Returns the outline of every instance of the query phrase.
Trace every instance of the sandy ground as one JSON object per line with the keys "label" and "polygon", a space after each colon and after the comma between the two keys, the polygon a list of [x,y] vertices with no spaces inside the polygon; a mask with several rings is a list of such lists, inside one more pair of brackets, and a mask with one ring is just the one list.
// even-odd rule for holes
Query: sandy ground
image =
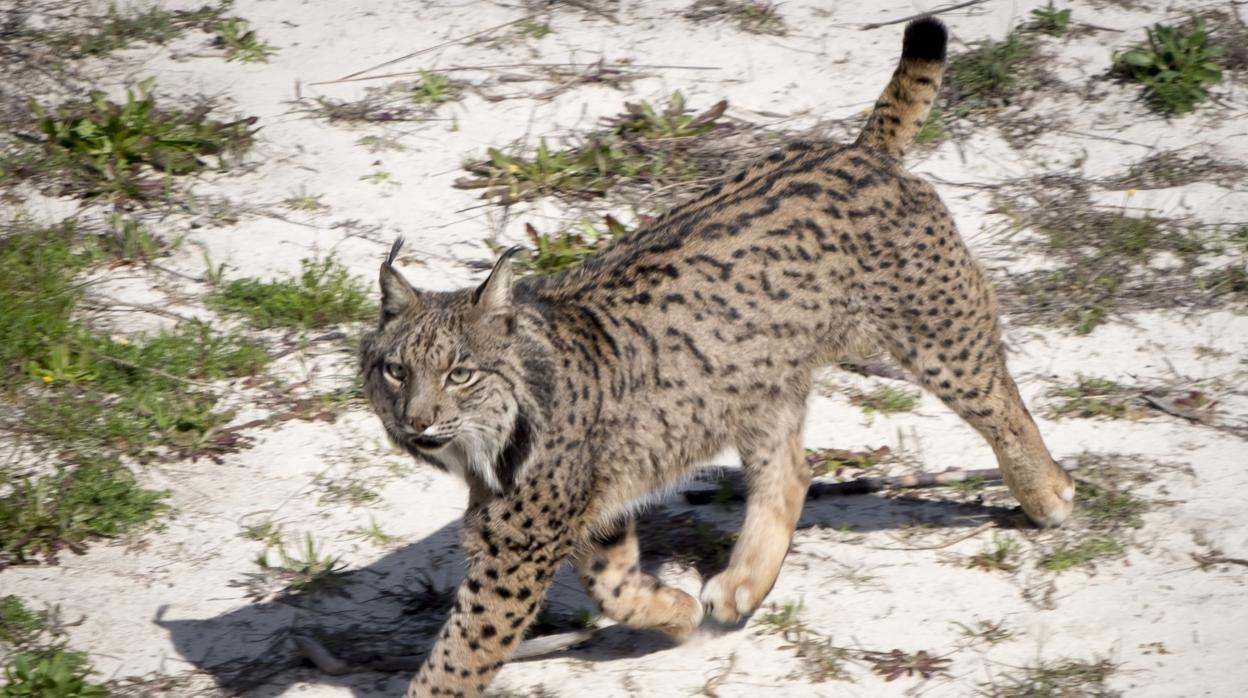
{"label": "sandy ground", "polygon": [[[965,696],[1006,686],[1027,667],[1107,660],[1115,666],[1100,690],[1134,696],[1235,696],[1248,684],[1248,569],[1236,563],[1199,565],[1192,555],[1247,558],[1248,447],[1241,435],[1154,411],[1126,421],[1046,417],[1050,388],[1089,374],[1139,386],[1197,382],[1218,396],[1222,424],[1244,424],[1248,317],[1238,308],[1127,312],[1087,335],[1007,318],[1011,366],[1055,456],[1067,462],[1111,463],[1090,473],[1117,481],[1148,506],[1140,527],[1121,531],[1126,554],[1060,573],[1041,570],[1036,561],[1064,541],[1079,541],[1081,522],[1065,533],[1001,528],[992,515],[1013,504],[999,485],[969,494],[946,489],[812,501],[769,603],[800,603],[801,630],[775,634],[764,624],[703,633],[679,647],[646,633],[609,627],[583,648],[506,666],[492,690],[498,695],[615,696]],[[860,28],[935,7],[924,3],[785,2],[777,9],[791,30],[783,37],[744,32],[732,23],[682,19],[687,2],[607,3],[615,21],[574,7],[474,2],[241,0],[232,8],[279,50],[266,65],[226,62],[196,32],[168,46],[122,50],[90,67],[98,85],[116,94],[135,80],[154,75],[161,94],[206,94],[264,127],[244,169],[199,180],[196,194],[230,202],[239,219],[220,226],[193,212],[166,216],[158,224],[188,237],[163,267],[187,276],[123,269],[101,286],[114,296],[207,315],[200,303],[205,253],[232,277],[292,274],[304,256],[331,253],[368,279],[394,236],[408,237],[403,270],[417,286],[447,290],[480,278],[472,263],[490,257],[482,240],[523,241],[525,222],[547,231],[585,211],[546,201],[501,209],[451,186],[462,162],[493,146],[559,139],[620,111],[623,101],[658,100],[679,89],[695,108],[727,98],[730,115],[794,132],[824,123],[839,136],[872,103],[896,63],[902,24]],[[357,405],[332,421],[291,421],[250,433],[252,447],[221,459],[154,464],[141,471],[146,484],[172,489],[174,511],[162,530],[62,558],[61,565],[5,569],[0,588],[86,618],[68,631],[71,645],[89,651],[101,673],[137,695],[394,696],[407,676],[367,673],[335,678],[298,664],[288,637],[298,629],[351,656],[419,646],[441,619],[439,590],[452,589],[461,568],[454,537],[465,497],[463,485],[393,453],[371,413]],[[964,235],[999,281],[1048,262],[1021,251],[987,186],[1052,171],[1107,178],[1160,149],[1194,148],[1241,167],[1248,157],[1243,83],[1218,86],[1216,104],[1181,119],[1165,120],[1137,101],[1135,89],[1104,80],[1112,49],[1138,39],[1152,21],[1182,17],[1189,8],[1232,9],[1225,2],[1120,3],[1070,2],[1076,19],[1114,30],[1045,41],[1048,70],[1071,89],[1047,93],[1024,109],[1023,118],[1046,127],[1023,149],[990,124],[910,155],[911,169],[934,176]],[[911,413],[864,415],[846,391],[902,382],[835,372],[811,400],[808,447],[891,448],[894,472],[994,467],[993,455],[980,438],[929,395]],[[440,106],[427,121],[353,125],[329,122],[306,111],[314,97],[349,100],[411,76],[320,84],[432,47],[364,76],[483,65],[630,62],[645,76],[621,87],[577,84],[543,97],[558,81],[503,82],[499,76],[532,68],[455,71],[470,87],[463,100]],[[292,542],[309,531],[351,572],[339,592],[275,600],[254,561],[264,544],[240,537],[243,527],[268,519]],[[1131,192],[1093,189],[1094,200],[1161,215],[1229,223],[1248,221],[1248,192],[1218,183]],[[957,50],[978,39],[1002,37],[1041,3],[991,1],[945,14]],[[283,358],[272,371],[323,386],[349,380],[353,359],[339,345],[314,345]],[[740,524],[740,506],[691,507],[675,497],[657,508],[650,530],[702,521],[712,537]],[[873,669],[893,649],[948,659],[930,678],[903,672],[892,681]],[[967,562],[996,536],[1017,540],[1020,556],[1013,571],[974,569]],[[381,497],[368,503],[326,502],[324,481],[345,478],[366,481]],[[550,597],[551,612],[571,616],[591,604],[565,569]],[[506,27],[473,42],[445,42],[532,14],[553,30],[538,40]],[[286,212],[280,202],[300,191],[322,195],[327,211]],[[692,592],[699,584],[697,572],[658,558],[664,573]],[[24,208],[50,220],[74,206],[32,196]],[[232,395],[245,422],[266,409],[241,385]],[[371,152],[356,142],[365,135],[392,138],[403,151]],[[841,657],[843,678],[820,675],[813,657]],[[609,199],[591,208],[632,222],[638,213]],[[373,522],[398,540],[380,545],[360,533]],[[117,331],[150,330],[162,319],[135,317]],[[360,179],[388,171],[390,184]],[[993,625],[1000,635],[967,634]]]}

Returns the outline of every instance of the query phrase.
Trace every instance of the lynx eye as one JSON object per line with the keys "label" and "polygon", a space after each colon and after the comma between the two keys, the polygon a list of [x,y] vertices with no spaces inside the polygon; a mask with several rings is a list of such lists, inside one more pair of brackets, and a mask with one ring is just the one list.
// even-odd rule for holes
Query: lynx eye
{"label": "lynx eye", "polygon": [[458,367],[451,370],[447,377],[448,383],[461,385],[469,381],[473,374],[471,370],[462,367]]}
{"label": "lynx eye", "polygon": [[393,362],[387,362],[384,367],[385,373],[391,378],[397,381],[402,382],[407,378],[407,371],[405,367],[400,364]]}

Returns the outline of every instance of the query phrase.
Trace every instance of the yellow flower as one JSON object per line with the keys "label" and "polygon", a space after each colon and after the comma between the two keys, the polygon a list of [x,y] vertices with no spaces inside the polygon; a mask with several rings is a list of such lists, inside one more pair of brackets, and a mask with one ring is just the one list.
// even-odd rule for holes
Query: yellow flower
{"label": "yellow flower", "polygon": [[863,109],[863,114],[870,114],[873,110],[874,106],[868,106]]}
{"label": "yellow flower", "polygon": [[511,173],[520,172],[520,167],[515,164],[510,164],[507,169]]}
{"label": "yellow flower", "polygon": [[123,337],[116,340],[116,343],[123,345],[127,345],[130,343],[128,339]]}
{"label": "yellow flower", "polygon": [[49,374],[46,374],[42,376],[42,381],[46,383],[50,383],[54,380],[53,376]]}
{"label": "yellow flower", "polygon": [[1128,188],[1126,191],[1126,195],[1129,197],[1134,195],[1137,191],[1137,189],[1135,188]]}

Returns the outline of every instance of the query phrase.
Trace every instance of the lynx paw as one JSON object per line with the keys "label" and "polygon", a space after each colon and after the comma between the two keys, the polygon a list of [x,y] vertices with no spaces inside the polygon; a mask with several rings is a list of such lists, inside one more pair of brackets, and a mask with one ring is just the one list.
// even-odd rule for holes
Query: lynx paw
{"label": "lynx paw", "polygon": [[769,589],[757,589],[750,575],[729,568],[709,580],[705,585],[700,596],[703,606],[708,614],[719,622],[728,625],[736,624],[756,610]]}
{"label": "lynx paw", "polygon": [[702,622],[704,615],[703,604],[696,598],[679,590],[671,589],[673,606],[670,619],[657,628],[679,642],[687,639],[695,632]]}

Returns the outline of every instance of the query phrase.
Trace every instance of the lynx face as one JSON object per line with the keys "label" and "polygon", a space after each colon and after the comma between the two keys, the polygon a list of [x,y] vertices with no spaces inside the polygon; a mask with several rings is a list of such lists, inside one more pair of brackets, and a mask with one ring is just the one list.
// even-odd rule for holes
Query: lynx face
{"label": "lynx face", "polygon": [[414,290],[387,262],[382,271],[382,318],[378,328],[363,339],[361,356],[365,393],[392,441],[415,457],[466,479],[475,475],[494,492],[502,492],[516,476],[509,465],[520,461],[518,450],[527,450],[532,420],[523,406],[527,397],[522,341],[516,335],[516,322],[510,302],[510,272],[496,273],[475,292],[431,293]]}

